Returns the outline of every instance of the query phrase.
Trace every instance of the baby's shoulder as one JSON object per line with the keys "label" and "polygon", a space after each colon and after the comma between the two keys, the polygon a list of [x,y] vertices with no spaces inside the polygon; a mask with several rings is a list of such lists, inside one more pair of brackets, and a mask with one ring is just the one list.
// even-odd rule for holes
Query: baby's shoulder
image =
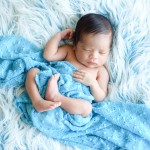
{"label": "baby's shoulder", "polygon": [[109,74],[107,68],[104,66],[102,66],[98,68],[98,75],[102,76],[103,75],[104,75],[107,76],[105,75],[109,76]]}
{"label": "baby's shoulder", "polygon": [[61,49],[69,50],[69,51],[73,50],[73,46],[68,44],[60,46]]}

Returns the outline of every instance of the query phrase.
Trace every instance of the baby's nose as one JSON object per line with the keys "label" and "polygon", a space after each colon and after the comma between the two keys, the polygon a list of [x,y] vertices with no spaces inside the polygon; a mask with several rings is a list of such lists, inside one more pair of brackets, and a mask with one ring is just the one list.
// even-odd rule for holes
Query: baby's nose
{"label": "baby's nose", "polygon": [[92,57],[90,58],[94,60],[97,59],[98,55],[97,51],[93,51],[90,56]]}

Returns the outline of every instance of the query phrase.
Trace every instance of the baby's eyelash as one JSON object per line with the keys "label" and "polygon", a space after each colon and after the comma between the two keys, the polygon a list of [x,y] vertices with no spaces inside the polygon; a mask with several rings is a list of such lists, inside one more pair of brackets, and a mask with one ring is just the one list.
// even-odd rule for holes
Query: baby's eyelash
{"label": "baby's eyelash", "polygon": [[83,49],[86,51],[90,51],[90,49]]}
{"label": "baby's eyelash", "polygon": [[98,52],[101,54],[105,54],[106,53]]}

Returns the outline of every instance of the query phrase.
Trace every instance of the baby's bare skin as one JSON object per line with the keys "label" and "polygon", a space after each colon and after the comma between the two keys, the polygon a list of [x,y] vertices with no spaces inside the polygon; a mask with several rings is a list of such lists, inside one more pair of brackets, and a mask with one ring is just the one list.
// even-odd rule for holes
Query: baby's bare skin
{"label": "baby's bare skin", "polygon": [[[83,84],[90,87],[90,91],[94,98],[94,101],[97,102],[104,100],[107,94],[107,87],[109,79],[109,75],[107,70],[104,66],[107,60],[112,43],[112,28],[110,22],[105,17],[98,14],[87,14],[80,19],[75,30],[75,32],[71,29],[66,29],[62,31],[55,34],[47,43],[44,51],[43,56],[47,61],[62,61],[62,60],[70,62],[74,66],[75,66],[77,70],[71,74],[74,80]],[[84,117],[88,115],[92,112],[92,104],[85,99],[75,98],[65,96],[60,93],[58,88],[58,84],[59,74],[55,74],[49,79],[48,84],[46,91],[45,100],[41,97],[37,86],[35,82],[35,76],[37,72],[33,70],[38,68],[32,68],[30,76],[30,70],[27,76],[26,84],[26,88],[33,104],[36,110],[42,112],[40,111],[45,111],[53,109],[59,106],[67,112],[71,114],[79,114]],[[64,39],[73,40],[74,44],[71,46],[67,45],[59,46],[60,41]],[[91,27],[91,19],[93,25]]]}
{"label": "baby's bare skin", "polygon": [[58,90],[58,84],[57,83],[59,78],[59,74],[56,74],[54,75],[49,79],[47,88],[45,97],[47,101],[48,100],[54,102],[60,101],[59,98],[60,94]]}
{"label": "baby's bare skin", "polygon": [[[35,108],[38,112],[41,112],[53,109],[60,106],[61,104],[61,102],[56,102],[45,100],[42,98],[37,90],[37,86],[34,79],[36,75],[40,70],[36,68],[32,68],[32,70],[31,68],[27,75],[26,82],[26,88],[28,93],[32,93],[30,95],[31,100],[32,98],[32,103]],[[33,93],[35,94],[32,94]]]}
{"label": "baby's bare skin", "polygon": [[61,104],[61,102],[57,102],[49,101],[42,99],[40,100],[36,100],[38,101],[33,102],[33,104],[35,108],[38,112],[42,112],[54,109],[57,107],[59,107]]}

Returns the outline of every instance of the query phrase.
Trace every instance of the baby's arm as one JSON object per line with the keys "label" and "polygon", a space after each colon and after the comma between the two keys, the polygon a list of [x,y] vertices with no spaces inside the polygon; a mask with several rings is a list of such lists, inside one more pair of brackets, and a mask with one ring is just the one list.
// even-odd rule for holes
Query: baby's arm
{"label": "baby's arm", "polygon": [[44,57],[47,61],[51,61],[64,60],[67,55],[67,48],[61,48],[63,47],[58,48],[59,44],[59,42],[63,39],[71,39],[73,35],[73,30],[71,29],[68,29],[64,30],[58,33],[51,38],[47,44],[45,48],[43,56],[44,56]]}
{"label": "baby's arm", "polygon": [[101,68],[98,73],[97,79],[90,85],[91,92],[95,99],[95,102],[97,102],[102,100],[106,97],[107,93],[108,83],[109,79],[109,75],[108,72],[105,67],[101,67]]}
{"label": "baby's arm", "polygon": [[96,102],[103,100],[106,97],[107,93],[107,88],[109,77],[108,73],[105,67],[101,67],[99,71],[98,72],[97,78],[95,79],[94,80],[93,75],[89,74],[91,73],[85,71],[79,70],[73,73],[73,76],[75,80],[80,82],[90,87],[91,92],[95,99],[95,103]]}

